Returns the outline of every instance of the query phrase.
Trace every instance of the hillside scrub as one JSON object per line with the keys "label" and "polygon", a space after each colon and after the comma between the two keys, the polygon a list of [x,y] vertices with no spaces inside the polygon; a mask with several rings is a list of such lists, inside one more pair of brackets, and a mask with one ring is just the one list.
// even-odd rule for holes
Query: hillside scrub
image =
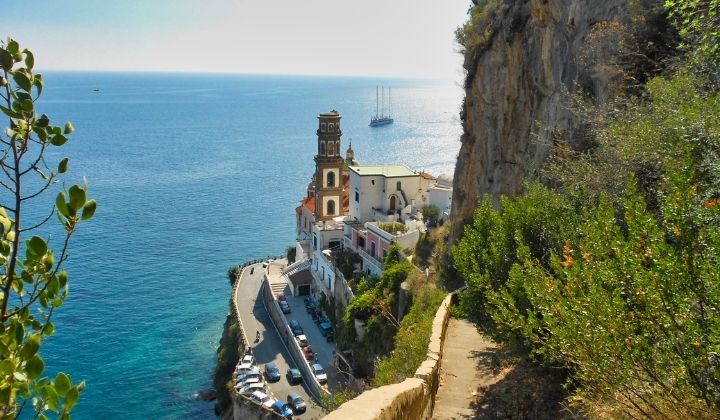
{"label": "hillside scrub", "polygon": [[[647,83],[648,97],[631,103],[597,132],[598,146],[582,155],[571,155],[558,167],[568,171],[563,177],[556,171],[557,190],[532,182],[520,198],[502,198],[500,208],[494,208],[489,198],[484,199],[459,245],[452,251],[456,266],[469,285],[461,297],[461,310],[494,336],[516,345],[544,364],[566,369],[570,375],[571,402],[594,416],[642,418],[680,417],[717,418],[720,412],[720,271],[717,266],[720,252],[720,101],[716,92],[708,92],[702,80],[680,73],[671,79],[656,78]],[[623,183],[577,182],[585,178],[600,180],[605,173]]]}

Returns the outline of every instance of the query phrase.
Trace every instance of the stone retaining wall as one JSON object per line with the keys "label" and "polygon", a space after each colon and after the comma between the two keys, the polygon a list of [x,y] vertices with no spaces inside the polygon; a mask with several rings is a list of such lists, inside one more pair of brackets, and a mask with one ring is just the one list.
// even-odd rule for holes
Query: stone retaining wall
{"label": "stone retaining wall", "polygon": [[340,420],[349,419],[360,420],[431,419],[435,398],[439,385],[440,366],[442,354],[442,346],[450,316],[449,307],[456,302],[455,294],[449,294],[442,302],[434,318],[426,359],[416,371],[415,376],[400,383],[385,386],[366,391],[354,399],[347,402],[324,418],[328,420]]}

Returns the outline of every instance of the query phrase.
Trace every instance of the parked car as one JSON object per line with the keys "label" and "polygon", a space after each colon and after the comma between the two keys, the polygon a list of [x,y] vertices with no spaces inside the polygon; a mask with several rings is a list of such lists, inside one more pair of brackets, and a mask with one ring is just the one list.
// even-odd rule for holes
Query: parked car
{"label": "parked car", "polygon": [[290,320],[290,327],[293,333],[296,337],[303,334],[305,333],[297,320]]}
{"label": "parked car", "polygon": [[264,394],[265,389],[265,385],[262,383],[251,383],[253,384],[248,384],[244,386],[234,388],[241,394],[244,395],[251,395],[256,392],[263,392]]}
{"label": "parked car", "polygon": [[259,383],[261,384],[263,383],[263,379],[262,378],[254,377],[248,377],[250,378],[246,378],[241,382],[236,383],[236,388],[242,388],[247,386],[247,385]]}
{"label": "parked car", "polygon": [[248,353],[244,355],[241,361],[241,364],[251,364],[251,365],[255,363],[255,361],[254,356],[250,353]]}
{"label": "parked car", "polygon": [[307,337],[303,334],[296,336],[299,346],[301,347],[305,347],[309,345],[307,338]]}
{"label": "parked car", "polygon": [[311,346],[309,345],[307,346],[302,348],[302,350],[306,360],[310,361],[311,359],[312,361],[314,357],[313,356],[314,354]]}
{"label": "parked car", "polygon": [[265,393],[261,391],[256,391],[250,394],[251,401],[252,400],[260,404],[263,404],[271,398]]}
{"label": "parked car", "polygon": [[243,373],[251,371],[257,368],[252,364],[248,363],[242,363],[236,367],[236,373]]}
{"label": "parked car", "polygon": [[240,374],[236,376],[236,383],[240,383],[250,378],[262,378],[262,374],[258,371],[260,370],[254,370],[256,371],[252,371]]}
{"label": "parked car", "polygon": [[319,324],[319,329],[321,333],[326,338],[328,334],[333,332],[333,326],[331,322],[327,321],[328,322],[323,322]]}
{"label": "parked car", "polygon": [[297,384],[302,382],[302,376],[300,370],[296,368],[289,368],[286,374],[286,377],[288,381],[288,383],[293,384]]}
{"label": "parked car", "polygon": [[287,314],[291,313],[291,309],[289,305],[286,301],[279,301],[279,305],[281,309],[284,314]]}
{"label": "parked car", "polygon": [[317,304],[316,303],[312,297],[304,298],[305,306],[308,312],[310,312],[316,309],[317,308]]}
{"label": "parked car", "polygon": [[269,397],[267,400],[262,403],[262,405],[269,409],[270,409],[275,402],[278,400],[273,397]]}
{"label": "parked car", "polygon": [[323,368],[320,364],[316,363],[312,365],[313,372],[315,375],[317,379],[320,384],[325,384],[327,381],[327,375]]}
{"label": "parked car", "polygon": [[281,376],[279,369],[276,363],[274,362],[268,362],[265,366],[265,374],[268,380],[268,381],[275,382],[280,380]]}
{"label": "parked car", "polygon": [[281,401],[276,401],[272,406],[272,408],[275,412],[288,419],[292,419],[293,413],[292,409],[289,406],[289,405]]}
{"label": "parked car", "polygon": [[306,403],[300,395],[296,393],[289,393],[287,399],[287,403],[291,408],[295,414],[300,414],[306,412]]}

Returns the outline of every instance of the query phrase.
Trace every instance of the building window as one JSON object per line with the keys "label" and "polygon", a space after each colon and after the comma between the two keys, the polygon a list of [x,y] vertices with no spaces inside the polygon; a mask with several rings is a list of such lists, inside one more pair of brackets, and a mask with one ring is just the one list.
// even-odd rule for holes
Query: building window
{"label": "building window", "polygon": [[376,256],[376,244],[375,242],[371,242],[371,250],[370,255],[375,258]]}
{"label": "building window", "polygon": [[314,250],[317,250],[317,238],[315,235],[313,238],[314,248]]}
{"label": "building window", "polygon": [[325,155],[325,143],[323,140],[320,144],[320,155],[323,156]]}
{"label": "building window", "polygon": [[334,130],[334,123],[329,123],[328,126],[328,131],[332,133]]}
{"label": "building window", "polygon": [[383,261],[384,261],[387,255],[387,250],[383,250]]}
{"label": "building window", "polygon": [[333,200],[329,200],[327,203],[327,212],[326,210],[327,215],[334,215],[335,213],[335,201]]}
{"label": "building window", "polygon": [[335,173],[333,172],[328,172],[326,181],[327,187],[334,187],[335,185]]}
{"label": "building window", "polygon": [[371,184],[374,185],[375,185],[375,180],[371,180]]}
{"label": "building window", "polygon": [[328,145],[328,155],[330,156],[334,156],[335,154],[335,147],[334,142],[329,142]]}
{"label": "building window", "polygon": [[355,201],[358,202],[359,202],[359,192],[356,191],[355,194]]}
{"label": "building window", "polygon": [[399,180],[396,184],[396,188],[398,191],[402,190],[401,183]]}
{"label": "building window", "polygon": [[326,132],[326,123],[321,123],[321,132]]}

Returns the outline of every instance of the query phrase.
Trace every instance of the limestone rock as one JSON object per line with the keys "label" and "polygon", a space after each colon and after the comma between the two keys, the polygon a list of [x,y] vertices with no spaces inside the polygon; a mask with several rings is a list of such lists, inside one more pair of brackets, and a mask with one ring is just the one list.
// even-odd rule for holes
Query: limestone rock
{"label": "limestone rock", "polygon": [[582,60],[578,60],[586,38],[597,23],[622,22],[627,19],[627,0],[502,0],[498,5],[486,47],[474,54],[466,54],[466,99],[463,110],[464,132],[455,172],[452,211],[454,226],[453,238],[457,239],[462,231],[462,225],[471,221],[476,205],[483,194],[490,194],[497,200],[502,195],[515,195],[521,192],[523,181],[529,177],[537,177],[539,167],[551,151],[553,130],[573,128],[572,116],[566,105],[567,92],[575,92],[578,80],[582,78],[585,90],[590,90],[599,99],[610,94],[605,72],[591,68]]}

